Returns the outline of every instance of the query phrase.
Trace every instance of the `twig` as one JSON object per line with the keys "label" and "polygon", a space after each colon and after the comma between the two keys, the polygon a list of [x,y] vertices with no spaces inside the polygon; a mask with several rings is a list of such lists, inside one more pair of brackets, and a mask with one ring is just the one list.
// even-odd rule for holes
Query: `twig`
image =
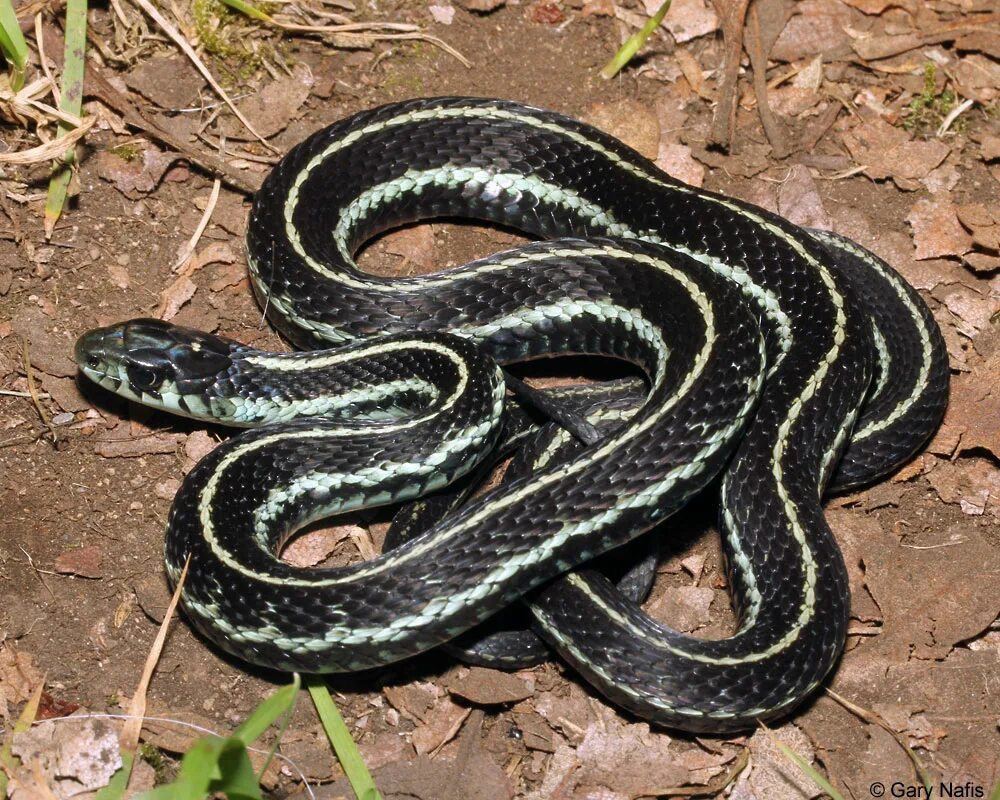
{"label": "twig", "polygon": [[779,159],[785,158],[789,151],[780,125],[770,109],[768,98],[768,87],[766,78],[767,62],[767,54],[764,52],[759,17],[756,5],[749,7],[748,16],[749,39],[746,43],[746,49],[750,59],[752,71],[752,82],[760,118],[766,135],[772,147],[773,155]]}
{"label": "twig", "polygon": [[739,64],[741,55],[744,23],[749,0],[713,0],[713,5],[720,19],[725,47],[725,56],[722,80],[719,89],[719,97],[709,138],[711,143],[728,150],[732,147],[735,131]]}
{"label": "twig", "polygon": [[29,343],[26,338],[21,337],[23,366],[25,370],[28,390],[33,403],[43,423],[51,435],[53,444],[57,442],[57,433],[47,413],[42,405],[36,385],[30,360]]}

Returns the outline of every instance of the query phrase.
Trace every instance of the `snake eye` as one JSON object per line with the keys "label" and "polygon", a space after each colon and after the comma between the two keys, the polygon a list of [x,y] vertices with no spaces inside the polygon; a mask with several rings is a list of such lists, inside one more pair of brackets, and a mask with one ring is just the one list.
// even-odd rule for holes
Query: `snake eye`
{"label": "snake eye", "polygon": [[93,369],[97,369],[100,364],[100,359],[95,355],[86,355],[86,362],[87,366]]}
{"label": "snake eye", "polygon": [[132,365],[127,368],[127,375],[130,383],[133,388],[140,391],[150,391],[156,389],[163,381],[165,377],[165,371],[147,366]]}

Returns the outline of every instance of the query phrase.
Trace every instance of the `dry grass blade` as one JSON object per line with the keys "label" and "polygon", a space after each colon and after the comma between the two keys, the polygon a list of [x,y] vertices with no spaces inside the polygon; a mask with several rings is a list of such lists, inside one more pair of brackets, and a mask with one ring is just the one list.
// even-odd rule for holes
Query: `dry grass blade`
{"label": "dry grass blade", "polygon": [[932,787],[932,781],[925,768],[911,748],[901,739],[899,735],[881,716],[850,701],[830,689],[826,689],[826,694],[846,709],[868,723],[877,725],[887,732],[897,743],[909,758],[917,775],[928,792],[929,797]]}
{"label": "dry grass blade", "polygon": [[219,84],[183,35],[168,21],[162,15],[159,11],[146,0],[133,0],[137,5],[158,24],[161,28],[180,48],[219,96],[233,112],[250,133],[272,152],[278,152],[257,131],[246,117],[241,112],[223,88]]}
{"label": "dry grass blade", "polygon": [[134,754],[138,748],[140,734],[146,709],[147,692],[152,676],[160,657],[169,627],[177,608],[188,570],[188,560],[185,564],[153,644],[147,657],[141,677],[134,693],[127,712],[130,718],[123,727],[119,739],[120,747],[129,753]]}
{"label": "dry grass blade", "polygon": [[217,177],[214,182],[209,199],[202,217],[191,238],[184,248],[180,256],[172,267],[172,272],[177,273],[188,261],[194,253],[200,239],[208,225],[217,203],[221,188],[221,182]]}
{"label": "dry grass blade", "polygon": [[[310,33],[327,33],[336,37],[356,39],[358,44],[369,44],[375,41],[412,40],[425,41],[443,50],[468,68],[472,68],[472,63],[457,50],[439,38],[418,30],[416,26],[402,23],[353,23],[329,26],[319,25],[308,25],[271,20],[274,25],[289,32]],[[394,31],[388,34],[379,31]],[[376,30],[372,31],[373,26]]]}
{"label": "dry grass blade", "polygon": [[72,127],[78,127],[84,123],[79,116],[58,109],[37,99],[54,92],[54,86],[47,77],[40,77],[15,93],[9,90],[0,89],[0,106],[13,118],[22,124],[32,119],[37,125],[45,125],[54,118]]}
{"label": "dry grass blade", "polygon": [[89,118],[65,136],[27,150],[10,153],[0,153],[0,164],[27,165],[51,160],[57,158],[64,153],[67,147],[72,145],[86,134],[96,121],[96,118]]}

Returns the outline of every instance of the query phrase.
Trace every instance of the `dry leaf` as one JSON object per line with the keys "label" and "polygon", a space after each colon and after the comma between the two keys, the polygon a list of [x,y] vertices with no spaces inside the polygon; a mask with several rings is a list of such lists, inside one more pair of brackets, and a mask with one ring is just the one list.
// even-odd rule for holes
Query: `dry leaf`
{"label": "dry leaf", "polygon": [[971,248],[972,238],[964,229],[958,219],[956,208],[948,195],[939,195],[930,199],[922,198],[916,202],[906,219],[912,225],[915,248],[915,258],[920,260],[945,256],[958,256],[967,252]]}
{"label": "dry leaf", "polygon": [[[110,721],[99,719],[80,719],[82,720],[44,721],[22,733],[14,733],[12,741],[12,752],[24,762],[38,765],[50,789],[60,797],[70,797],[105,787],[122,763],[117,731]],[[12,799],[29,800],[26,795],[15,793]]]}
{"label": "dry leaf", "polygon": [[689,782],[689,771],[676,761],[671,737],[664,733],[651,731],[646,723],[628,724],[609,711],[603,708],[602,724],[592,724],[587,728],[583,740],[577,749],[579,768],[573,775],[579,794],[581,790],[592,792],[600,788],[622,793],[626,797],[658,796]]}
{"label": "dry leaf", "polygon": [[650,615],[681,631],[691,632],[708,624],[710,617],[709,610],[714,597],[714,590],[708,587],[687,586],[683,587],[669,587],[648,606]]}
{"label": "dry leaf", "polygon": [[802,800],[819,795],[819,790],[811,779],[779,749],[773,739],[782,742],[809,764],[815,765],[815,755],[812,743],[800,729],[793,725],[788,725],[769,731],[757,730],[746,745],[750,748],[752,768],[741,773],[729,797],[733,800]]}
{"label": "dry leaf", "polygon": [[682,144],[661,142],[655,164],[672,177],[692,186],[701,187],[704,181],[705,167],[693,157],[690,146]]}
{"label": "dry leaf", "polygon": [[589,107],[584,117],[587,122],[619,139],[648,158],[653,159],[657,157],[660,141],[660,127],[656,112],[646,104],[630,99],[624,99],[616,101],[596,103]]}
{"label": "dry leaf", "polygon": [[949,152],[949,147],[939,140],[925,141],[912,141],[906,132],[889,124],[878,116],[871,115],[843,134],[843,141],[855,162],[864,167],[865,174],[876,180],[892,178],[900,188],[910,190],[918,188],[916,181],[926,176],[943,161]]}
{"label": "dry leaf", "polygon": [[[669,12],[664,19],[662,25],[669,30],[675,41],[680,44],[716,31],[719,27],[719,20],[714,10],[702,0],[673,0]],[[644,6],[648,15],[652,16],[661,4],[661,0],[644,0]]]}
{"label": "dry leaf", "polygon": [[95,545],[91,545],[64,552],[56,558],[54,568],[57,573],[66,574],[95,579],[102,577],[101,565],[103,554],[101,548]]}
{"label": "dry leaf", "polygon": [[429,5],[428,10],[433,20],[440,24],[451,25],[454,19],[455,11],[454,6],[446,5]]}
{"label": "dry leaf", "polygon": [[809,169],[805,165],[797,164],[792,166],[787,177],[780,186],[778,197],[778,209],[780,214],[799,226],[828,230],[832,229],[832,223],[824,207],[815,182]]}
{"label": "dry leaf", "polygon": [[453,674],[446,680],[446,687],[452,694],[478,705],[491,705],[513,703],[531,697],[534,692],[534,685],[516,675],[482,667],[471,667]]}

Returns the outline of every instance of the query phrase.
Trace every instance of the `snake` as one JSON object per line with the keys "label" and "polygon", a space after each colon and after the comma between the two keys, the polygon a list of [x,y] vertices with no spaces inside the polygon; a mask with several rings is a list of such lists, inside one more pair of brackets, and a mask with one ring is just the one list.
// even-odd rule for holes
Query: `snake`
{"label": "snake", "polygon": [[[526,603],[537,634],[608,701],[654,724],[696,732],[729,733],[790,713],[830,675],[846,644],[850,599],[847,568],[823,513],[823,496],[878,481],[915,455],[934,432],[947,404],[949,369],[942,335],[920,294],[878,256],[837,233],[802,228],[762,208],[678,181],[613,136],[567,116],[505,99],[442,97],[403,101],[356,113],[309,136],[280,159],[254,198],[245,238],[251,284],[268,319],[299,350],[275,353],[148,318],[89,331],[77,341],[76,358],[84,375],[125,398],[190,417],[246,429],[222,442],[186,475],[168,516],[165,550],[166,574],[175,585],[187,564],[181,602],[191,624],[216,646],[251,664],[286,671],[333,673],[385,667],[464,636],[514,603]],[[705,492],[718,499],[721,540],[737,627],[721,640],[683,634],[652,618],[595,565],[595,559],[647,534],[669,541],[672,514]],[[417,525],[413,536],[371,560],[340,567],[295,568],[278,555],[292,535],[322,518],[443,496],[495,462],[498,448],[535,441],[527,469]],[[433,219],[472,220],[519,232],[535,241],[432,274],[387,278],[362,271],[355,259],[363,246],[388,230]],[[619,360],[641,391],[627,404],[598,382],[546,394],[594,436],[581,438],[545,420],[509,392],[511,366],[569,354]]]}

